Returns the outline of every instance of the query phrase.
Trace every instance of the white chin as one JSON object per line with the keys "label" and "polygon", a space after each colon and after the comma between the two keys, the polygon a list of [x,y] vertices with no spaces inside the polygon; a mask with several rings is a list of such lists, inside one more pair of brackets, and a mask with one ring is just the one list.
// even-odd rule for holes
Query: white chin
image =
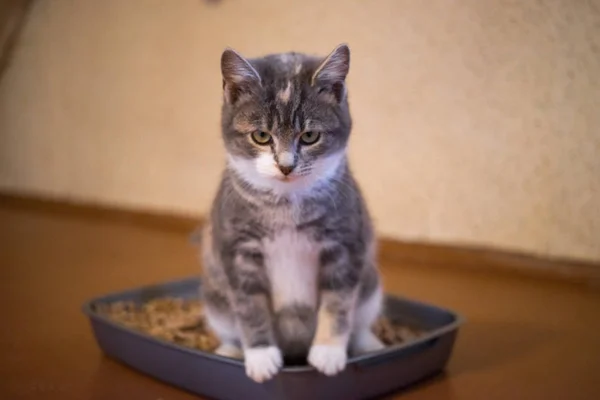
{"label": "white chin", "polygon": [[294,173],[286,177],[279,171],[271,155],[265,155],[261,156],[256,159],[247,159],[231,156],[228,159],[230,167],[234,169],[244,181],[256,189],[272,191],[274,194],[282,196],[306,193],[318,183],[323,183],[329,181],[334,175],[340,163],[344,158],[345,154],[341,152],[321,159],[314,163],[311,174],[303,176],[294,176]]}

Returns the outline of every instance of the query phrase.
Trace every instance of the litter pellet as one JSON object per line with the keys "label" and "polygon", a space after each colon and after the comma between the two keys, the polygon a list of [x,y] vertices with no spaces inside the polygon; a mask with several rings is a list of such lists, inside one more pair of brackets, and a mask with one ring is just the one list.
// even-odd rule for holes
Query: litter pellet
{"label": "litter pellet", "polygon": [[[218,339],[211,331],[204,319],[202,304],[198,299],[185,299],[173,297],[161,297],[142,304],[126,301],[98,304],[95,310],[116,322],[133,329],[144,332],[154,337],[188,347],[212,353],[219,345]],[[408,341],[414,340],[424,333],[424,331],[391,321],[384,317],[380,317],[373,326],[373,332],[386,346],[390,346]]]}

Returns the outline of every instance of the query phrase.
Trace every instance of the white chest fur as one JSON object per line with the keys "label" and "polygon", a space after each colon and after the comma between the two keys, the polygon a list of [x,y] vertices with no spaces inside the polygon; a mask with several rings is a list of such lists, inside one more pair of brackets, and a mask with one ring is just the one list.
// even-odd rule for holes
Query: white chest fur
{"label": "white chest fur", "polygon": [[270,280],[274,311],[279,310],[287,305],[298,304],[316,306],[317,300],[317,285],[318,261],[320,246],[305,234],[292,229],[284,229],[276,234],[274,238],[265,240],[263,249],[266,269]]}

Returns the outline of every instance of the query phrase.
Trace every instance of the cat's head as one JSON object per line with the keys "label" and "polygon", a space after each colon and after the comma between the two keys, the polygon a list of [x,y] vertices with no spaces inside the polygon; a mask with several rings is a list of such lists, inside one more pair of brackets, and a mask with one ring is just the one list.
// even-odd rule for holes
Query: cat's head
{"label": "cat's head", "polygon": [[345,154],[351,127],[345,80],[349,70],[350,53],[347,45],[340,45],[324,58],[314,57],[296,53],[277,54],[254,59],[246,59],[231,49],[225,50],[221,57],[224,97],[222,112],[222,129],[229,165],[246,183],[257,189],[268,190],[279,195],[290,194],[312,188],[315,184],[333,178],[345,160]]}

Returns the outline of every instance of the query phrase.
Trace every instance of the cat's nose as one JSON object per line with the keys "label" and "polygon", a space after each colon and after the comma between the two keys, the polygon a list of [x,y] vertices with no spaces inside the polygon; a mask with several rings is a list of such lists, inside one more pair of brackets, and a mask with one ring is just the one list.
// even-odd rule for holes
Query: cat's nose
{"label": "cat's nose", "polygon": [[293,170],[294,168],[293,164],[292,166],[286,166],[280,165],[278,166],[281,172],[286,176],[290,174]]}

